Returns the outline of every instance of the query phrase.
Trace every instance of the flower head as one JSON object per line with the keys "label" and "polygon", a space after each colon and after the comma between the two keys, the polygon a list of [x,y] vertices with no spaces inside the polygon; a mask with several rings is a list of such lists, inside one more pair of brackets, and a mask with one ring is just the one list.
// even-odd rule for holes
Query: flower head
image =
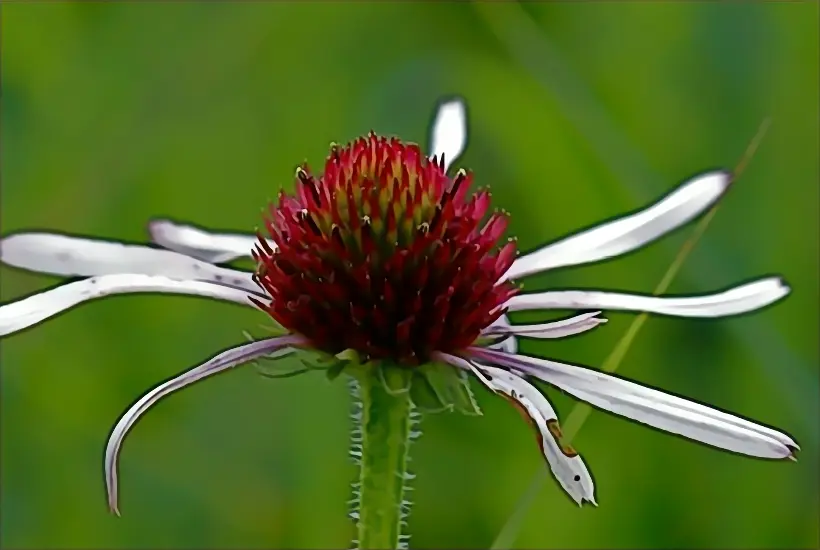
{"label": "flower head", "polygon": [[515,259],[515,244],[509,241],[498,253],[494,247],[506,228],[506,216],[494,212],[484,221],[490,204],[489,193],[468,194],[472,176],[462,169],[451,180],[445,172],[443,161],[427,158],[416,145],[371,134],[342,148],[333,145],[322,175],[314,178],[307,164],[297,169],[295,197],[280,192],[278,206],[272,206],[265,224],[273,245],[260,238],[253,255],[258,265],[256,281],[271,299],[253,301],[286,329],[304,336],[313,347],[333,355],[351,348],[368,360],[388,359],[403,364],[426,364],[434,352],[451,352],[471,346],[485,328],[502,316],[504,304],[516,291],[510,283],[497,283]]}
{"label": "flower head", "polygon": [[[0,244],[0,259],[7,264],[35,271],[87,278],[0,306],[0,336],[31,326],[87,300],[118,293],[151,292],[194,295],[260,307],[285,328],[289,334],[235,347],[149,391],[120,418],[111,435],[104,460],[110,508],[117,511],[117,458],[124,437],[142,414],[161,398],[198,380],[254,360],[306,347],[342,357],[352,350],[372,369],[382,361],[414,367],[409,371],[430,373],[430,362],[440,369],[426,380],[439,400],[451,405],[465,389],[440,373],[471,374],[491,392],[502,396],[519,408],[537,432],[540,450],[563,489],[578,503],[595,501],[593,480],[577,452],[563,443],[557,413],[531,380],[541,380],[599,408],[713,446],[756,457],[790,459],[797,445],[788,435],[719,410],[584,367],[517,353],[517,338],[551,339],[580,334],[602,325],[601,310],[642,311],[678,317],[721,317],[751,312],[783,299],[790,290],[779,277],[765,278],[713,294],[666,297],[577,289],[517,293],[508,281],[555,268],[596,262],[636,250],[701,215],[721,198],[732,180],[727,171],[708,172],[693,178],[647,208],[581,232],[516,258],[513,243],[496,246],[507,224],[504,215],[490,214],[488,192],[469,193],[472,176],[462,170],[448,177],[449,164],[461,154],[466,141],[466,112],[460,100],[442,104],[433,127],[431,158],[421,154],[417,146],[371,134],[343,148],[333,147],[322,174],[314,177],[306,165],[298,169],[295,197],[282,193],[266,219],[267,235],[215,234],[193,226],[157,219],[149,228],[153,241],[164,249],[51,234],[22,233],[5,237]],[[525,310],[572,310],[585,312],[561,320],[530,325],[511,324],[505,313]],[[255,274],[214,264],[252,255],[258,264]]]}

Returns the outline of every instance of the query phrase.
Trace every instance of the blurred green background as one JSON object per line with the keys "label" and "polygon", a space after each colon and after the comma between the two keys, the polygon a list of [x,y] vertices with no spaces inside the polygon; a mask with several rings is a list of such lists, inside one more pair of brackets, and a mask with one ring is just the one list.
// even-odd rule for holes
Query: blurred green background
{"label": "blurred green background", "polygon": [[[253,230],[263,207],[303,159],[319,165],[331,141],[345,141],[371,129],[425,143],[434,104],[441,95],[464,94],[470,105],[470,143],[459,164],[473,168],[479,185],[492,185],[496,205],[512,211],[511,230],[525,249],[653,201],[690,175],[717,166],[733,167],[766,115],[774,125],[670,292],[701,294],[773,272],[785,275],[795,290],[785,302],[754,315],[714,321],[652,318],[618,373],[787,430],[804,447],[798,463],[761,461],[725,453],[595,411],[574,442],[595,475],[600,508],[576,508],[551,478],[528,512],[517,547],[818,547],[818,3],[351,3],[45,3],[2,5],[2,232],[39,228],[142,242],[147,219],[162,215],[217,228]],[[264,380],[250,366],[204,382],[167,400],[150,412],[126,441],[121,465],[122,519],[105,510],[101,452],[117,416],[151,386],[243,340],[242,332],[266,321],[253,310],[188,298],[141,295],[93,302],[2,342],[2,546],[7,547],[346,547],[354,532],[345,510],[355,469],[348,461],[348,399],[345,384],[310,375],[287,380]],[[476,388],[486,415],[478,419],[445,414],[427,418],[412,453],[415,482],[411,545],[418,548],[488,547],[543,462],[528,427],[508,404]],[[526,288],[577,287],[651,291],[689,233],[686,229],[621,260],[550,273],[528,280]],[[608,325],[582,338],[521,345],[524,351],[587,365],[599,366],[634,316],[614,312]],[[2,269],[2,302],[54,284],[58,279]],[[564,418],[574,404],[567,396],[547,390]]]}

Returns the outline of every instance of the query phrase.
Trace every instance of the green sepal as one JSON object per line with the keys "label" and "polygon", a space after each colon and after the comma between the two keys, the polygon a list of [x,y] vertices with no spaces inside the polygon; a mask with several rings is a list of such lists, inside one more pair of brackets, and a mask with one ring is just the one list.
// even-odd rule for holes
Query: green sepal
{"label": "green sepal", "polygon": [[462,389],[461,395],[466,398],[467,402],[463,409],[457,409],[464,414],[471,416],[482,416],[483,413],[477,402],[471,387],[471,379],[468,372],[462,369],[452,369],[456,370]]}
{"label": "green sepal", "polygon": [[359,354],[353,349],[347,349],[331,357],[333,358],[333,362],[326,371],[327,380],[333,381],[340,375],[347,370],[356,369],[361,367],[360,358]]}
{"label": "green sepal", "polygon": [[359,364],[360,362],[360,357],[357,351],[351,348],[345,350],[336,354],[335,357],[340,360],[347,362],[353,362]]}
{"label": "green sepal", "polygon": [[413,372],[411,369],[393,365],[386,363],[370,364],[377,369],[379,378],[386,392],[394,397],[399,395],[406,394],[411,390],[413,379]]}
{"label": "green sepal", "polygon": [[420,412],[429,413],[438,413],[452,410],[453,406],[447,404],[440,399],[434,388],[427,379],[427,377],[418,370],[414,370],[410,394],[411,401]]}
{"label": "green sepal", "polygon": [[410,392],[414,405],[424,412],[456,411],[466,415],[477,416],[482,414],[469,385],[469,379],[464,372],[449,365],[437,363],[429,363],[413,369],[413,382]]}
{"label": "green sepal", "polygon": [[[334,357],[315,350],[295,349],[289,353],[286,353],[280,356],[268,357],[263,357],[255,361],[257,371],[263,376],[270,378],[285,378],[294,376],[311,371],[326,371],[337,361]],[[297,362],[303,365],[300,367],[295,365]]]}
{"label": "green sepal", "polygon": [[331,381],[335,380],[345,369],[348,365],[348,363],[342,360],[337,360],[325,371],[326,377]]}

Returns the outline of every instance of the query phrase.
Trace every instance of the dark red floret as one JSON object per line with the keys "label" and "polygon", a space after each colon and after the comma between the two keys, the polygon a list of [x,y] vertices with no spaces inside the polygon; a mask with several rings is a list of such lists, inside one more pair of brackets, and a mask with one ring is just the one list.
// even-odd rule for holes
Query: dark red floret
{"label": "dark red floret", "polygon": [[499,250],[497,244],[507,225],[506,215],[493,213],[484,221],[490,203],[488,191],[468,192],[473,176],[462,170],[450,179],[437,159],[427,159],[417,146],[371,134],[343,148],[333,146],[321,177],[313,176],[306,164],[296,171],[296,196],[280,193],[278,205],[272,205],[264,223],[275,249],[261,235],[254,255],[257,265],[256,281],[271,297],[270,303],[256,303],[286,329],[304,336],[318,349],[334,354],[350,348],[371,359],[386,359],[407,365],[425,363],[435,351],[452,352],[472,345],[483,329],[504,314],[503,304],[517,291],[509,282],[496,284],[515,259],[515,244],[510,241]]}

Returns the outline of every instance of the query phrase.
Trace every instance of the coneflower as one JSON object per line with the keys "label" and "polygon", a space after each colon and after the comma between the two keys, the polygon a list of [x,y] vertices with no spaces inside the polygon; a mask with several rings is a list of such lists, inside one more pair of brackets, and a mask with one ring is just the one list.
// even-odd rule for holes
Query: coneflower
{"label": "coneflower", "polygon": [[[493,392],[507,399],[523,412],[537,432],[540,449],[560,485],[576,503],[595,502],[593,482],[582,459],[563,442],[557,416],[549,401],[526,378],[539,379],[595,406],[642,423],[730,451],[763,458],[791,458],[797,444],[785,434],[711,408],[587,368],[517,353],[516,338],[559,338],[591,330],[603,323],[602,310],[643,311],[680,317],[717,317],[741,314],[767,306],[785,297],[790,289],[778,278],[765,278],[711,295],[658,297],[592,290],[554,290],[524,294],[509,281],[550,269],[599,261],[633,251],[697,217],[721,198],[733,179],[727,170],[697,175],[650,207],[516,257],[515,241],[501,242],[507,223],[506,214],[490,211],[491,196],[487,190],[470,191],[473,175],[462,169],[448,176],[449,163],[460,155],[466,141],[465,109],[460,101],[443,102],[433,126],[433,151],[429,158],[416,145],[372,133],[343,147],[332,145],[322,173],[314,174],[306,164],[296,170],[294,195],[283,192],[264,218],[264,231],[257,235],[217,234],[163,219],[150,224],[153,240],[167,250],[53,234],[21,233],[2,239],[2,262],[29,270],[87,277],[0,307],[0,336],[24,329],[86,300],[114,294],[145,292],[190,294],[257,307],[283,327],[287,334],[236,346],[152,389],[119,418],[105,452],[105,473],[110,509],[118,514],[117,459],[124,437],[142,415],[161,398],[196,381],[255,360],[300,349],[316,351],[330,360],[334,373],[351,375],[362,406],[358,527],[361,548],[392,548],[400,544],[404,479],[413,408],[477,410],[464,375],[471,374]],[[583,311],[567,319],[532,325],[510,324],[506,312],[555,309]],[[251,255],[258,267],[252,273],[215,265]]]}

